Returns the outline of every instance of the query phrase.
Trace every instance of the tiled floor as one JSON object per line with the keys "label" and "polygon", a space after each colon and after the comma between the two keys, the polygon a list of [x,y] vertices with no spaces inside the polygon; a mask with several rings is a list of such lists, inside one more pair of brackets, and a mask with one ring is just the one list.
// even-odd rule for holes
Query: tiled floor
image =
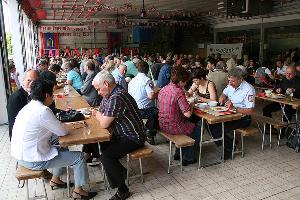
{"label": "tiled floor", "polygon": [[[295,153],[292,149],[282,146],[277,149],[274,142],[274,149],[265,148],[265,151],[261,151],[261,137],[258,133],[256,137],[245,138],[245,145],[246,151],[244,159],[238,154],[233,161],[231,160],[227,161],[223,164],[216,165],[198,170],[196,164],[184,168],[184,172],[180,171],[179,167],[173,169],[172,174],[167,174],[166,170],[167,166],[167,160],[168,144],[158,137],[158,145],[150,147],[155,151],[152,157],[144,160],[143,165],[146,173],[145,178],[145,183],[141,184],[137,178],[131,181],[130,189],[132,193],[131,199],[141,199],[145,200],[156,199],[169,200],[180,199],[185,200],[192,199],[215,200],[215,199],[226,200],[246,199],[251,200],[261,199],[270,200],[277,200],[281,199],[296,200],[300,200],[300,154]],[[8,139],[7,126],[0,126],[0,199],[4,200],[25,199],[25,188],[19,189],[18,184],[14,176],[15,170],[15,160],[10,157],[10,144]],[[102,179],[99,168],[90,168],[89,166],[91,182],[88,189],[97,190],[104,187],[101,185],[95,182]],[[204,162],[208,162],[214,159],[219,159],[220,157],[214,144],[204,146]],[[68,199],[66,191],[62,189],[52,191],[46,183],[49,199]],[[115,192],[111,190],[101,190],[95,199],[103,200],[108,199]],[[138,172],[138,163],[133,163],[133,170]],[[39,180],[38,185],[39,191],[41,191],[41,183]],[[33,188],[33,181],[31,181],[31,188]]]}

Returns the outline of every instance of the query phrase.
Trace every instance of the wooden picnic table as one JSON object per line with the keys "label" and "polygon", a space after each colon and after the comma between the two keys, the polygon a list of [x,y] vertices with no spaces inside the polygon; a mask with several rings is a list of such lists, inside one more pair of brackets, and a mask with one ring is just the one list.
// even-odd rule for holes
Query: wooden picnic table
{"label": "wooden picnic table", "polygon": [[69,86],[69,94],[67,95],[65,95],[64,90],[64,88],[55,89],[53,94],[56,96],[59,94],[64,95],[70,97],[81,97],[81,95],[71,86]]}
{"label": "wooden picnic table", "polygon": [[[193,114],[201,118],[201,129],[200,142],[199,147],[200,145],[199,155],[199,159],[198,168],[202,167],[201,166],[201,162],[202,146],[204,144],[220,141],[222,142],[222,158],[221,163],[225,162],[224,161],[224,137],[225,133],[224,128],[224,123],[227,122],[241,119],[242,116],[244,116],[240,113],[234,113],[220,116],[216,116],[211,114],[205,113],[203,110],[202,112],[196,111],[194,108]],[[203,141],[204,127],[204,121],[207,121],[208,124],[214,124],[221,123],[222,125],[222,137],[220,138],[212,138],[208,140]],[[217,162],[207,165],[205,166],[207,166],[220,163],[221,162]]]}
{"label": "wooden picnic table", "polygon": [[63,147],[65,147],[75,145],[85,144],[102,142],[107,141],[109,141],[111,136],[108,130],[106,129],[101,128],[99,123],[97,119],[93,116],[92,115],[89,119],[85,119],[86,126],[81,128],[74,128],[71,123],[68,123],[64,126],[66,126],[69,133],[69,134],[65,136],[59,137],[59,144]]}
{"label": "wooden picnic table", "polygon": [[90,106],[87,102],[83,97],[70,97],[66,96],[64,97],[55,97],[55,102],[56,108],[64,110],[70,108],[77,110],[75,109],[85,108],[89,108]]}

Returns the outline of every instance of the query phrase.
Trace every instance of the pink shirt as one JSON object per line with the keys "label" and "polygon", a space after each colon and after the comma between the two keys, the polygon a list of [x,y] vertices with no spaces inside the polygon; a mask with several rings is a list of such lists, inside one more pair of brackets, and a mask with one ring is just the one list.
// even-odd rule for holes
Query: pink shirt
{"label": "pink shirt", "polygon": [[195,126],[193,123],[188,121],[188,118],[185,117],[183,113],[190,111],[190,107],[186,99],[185,94],[182,88],[175,84],[171,83],[160,90],[158,97],[159,119],[159,125],[160,129],[168,133],[169,134],[178,135],[180,134],[187,135],[191,134]]}

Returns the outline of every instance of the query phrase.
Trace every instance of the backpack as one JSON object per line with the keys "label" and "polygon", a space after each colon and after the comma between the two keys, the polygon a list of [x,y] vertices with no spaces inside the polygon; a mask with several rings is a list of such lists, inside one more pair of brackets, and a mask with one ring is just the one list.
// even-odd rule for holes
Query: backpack
{"label": "backpack", "polygon": [[294,131],[293,131],[289,137],[287,142],[287,146],[293,149],[298,153],[300,152],[300,125],[299,121],[296,125],[296,127]]}

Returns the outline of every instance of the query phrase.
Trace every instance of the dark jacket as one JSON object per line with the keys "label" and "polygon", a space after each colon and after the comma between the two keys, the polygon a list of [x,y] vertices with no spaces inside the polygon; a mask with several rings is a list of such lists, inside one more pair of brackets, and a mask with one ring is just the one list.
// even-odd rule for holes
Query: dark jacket
{"label": "dark jacket", "polygon": [[9,126],[9,136],[11,140],[13,126],[15,122],[15,119],[20,110],[28,103],[30,99],[28,93],[21,87],[20,89],[15,92],[9,97],[7,105],[8,120]]}
{"label": "dark jacket", "polygon": [[101,99],[96,90],[92,84],[92,82],[97,73],[97,72],[93,71],[95,72],[88,73],[85,80],[84,81],[83,86],[81,88],[81,93],[86,100],[90,106],[99,106],[100,104]]}
{"label": "dark jacket", "polygon": [[277,87],[275,88],[280,88],[282,89],[282,93],[284,94],[286,93],[286,89],[291,88],[295,89],[295,93],[294,91],[293,96],[296,98],[300,98],[300,78],[297,76],[296,75],[293,79],[289,80],[284,77]]}

